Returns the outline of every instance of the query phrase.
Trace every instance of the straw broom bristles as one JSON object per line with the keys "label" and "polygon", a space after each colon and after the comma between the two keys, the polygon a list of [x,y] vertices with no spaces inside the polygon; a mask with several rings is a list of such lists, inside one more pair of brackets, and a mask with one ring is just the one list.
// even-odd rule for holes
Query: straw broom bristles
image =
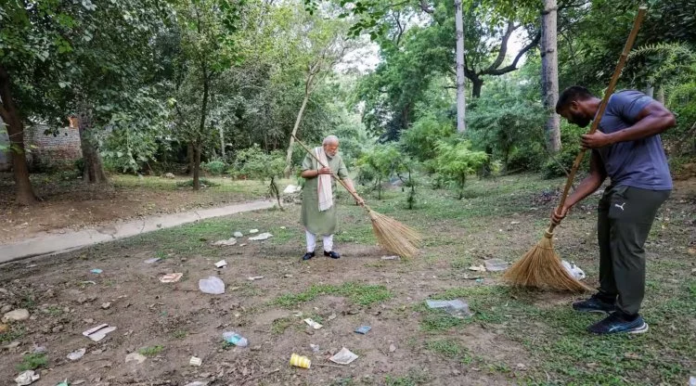
{"label": "straw broom bristles", "polygon": [[409,258],[416,255],[421,239],[420,235],[414,230],[390,217],[384,215],[367,208],[372,221],[373,231],[380,245],[390,252],[400,256]]}
{"label": "straw broom bristles", "polygon": [[515,286],[538,288],[549,288],[561,291],[579,292],[590,291],[591,289],[571,276],[562,264],[560,259],[553,249],[552,235],[547,232],[538,244],[531,249],[519,260],[508,269],[503,276],[504,280]]}

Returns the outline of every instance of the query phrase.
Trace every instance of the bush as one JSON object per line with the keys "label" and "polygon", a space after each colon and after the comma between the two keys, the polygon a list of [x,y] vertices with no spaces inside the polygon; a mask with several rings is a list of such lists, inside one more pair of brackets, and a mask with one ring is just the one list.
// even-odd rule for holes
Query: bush
{"label": "bush", "polygon": [[[544,164],[542,170],[543,178],[549,179],[566,176],[566,171],[570,170],[575,159],[581,150],[580,141],[581,136],[586,132],[587,128],[583,128],[563,122],[561,126],[562,142],[563,146],[561,152],[551,157],[547,155],[547,160]],[[585,155],[579,169],[580,171],[589,169],[589,161],[591,157],[591,153],[589,150]]]}
{"label": "bush", "polygon": [[451,144],[444,142],[439,142],[437,146],[438,154],[436,162],[436,170],[439,176],[450,182],[454,183],[458,188],[459,194],[458,198],[462,200],[464,186],[468,175],[473,173],[487,161],[488,155],[484,152],[471,150],[471,142],[462,140],[455,144]]}
{"label": "bush", "polygon": [[391,143],[389,144],[380,144],[375,146],[372,152],[364,154],[358,161],[359,173],[359,179],[361,183],[370,182],[374,182],[375,187],[378,191],[378,199],[381,199],[382,187],[383,182],[388,180],[391,176],[397,172],[402,165],[402,161],[403,155],[400,153],[395,144]]}
{"label": "bush", "polygon": [[206,163],[201,163],[201,168],[207,173],[211,175],[218,176],[222,175],[227,167],[227,166],[223,161],[219,160],[214,160]]}
{"label": "bush", "polygon": [[418,119],[411,128],[402,133],[400,140],[400,144],[405,151],[420,161],[424,161],[433,159],[437,156],[436,151],[437,142],[452,137],[455,133],[455,127],[448,121],[444,122],[438,121],[433,115],[427,115]]}

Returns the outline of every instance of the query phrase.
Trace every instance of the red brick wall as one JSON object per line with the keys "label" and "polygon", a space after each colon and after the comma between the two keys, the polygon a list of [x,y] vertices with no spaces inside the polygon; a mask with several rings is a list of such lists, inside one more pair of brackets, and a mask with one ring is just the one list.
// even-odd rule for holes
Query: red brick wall
{"label": "red brick wall", "polygon": [[78,129],[69,127],[59,129],[54,133],[44,134],[47,128],[41,125],[25,129],[25,145],[28,150],[27,157],[33,167],[73,167],[74,161],[82,157],[81,147]]}

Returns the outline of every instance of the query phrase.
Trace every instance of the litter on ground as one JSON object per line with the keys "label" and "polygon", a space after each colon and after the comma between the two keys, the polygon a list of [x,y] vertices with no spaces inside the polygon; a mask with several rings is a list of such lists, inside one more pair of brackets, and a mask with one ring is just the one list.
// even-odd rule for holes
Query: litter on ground
{"label": "litter on ground", "polygon": [[500,259],[492,259],[484,261],[485,267],[487,271],[494,272],[505,271],[509,266],[508,262],[505,261]]}
{"label": "litter on ground", "polygon": [[237,242],[236,238],[234,237],[233,237],[226,240],[220,240],[213,243],[214,246],[232,246],[236,244]]}
{"label": "litter on ground", "polygon": [[268,239],[272,237],[272,234],[270,233],[262,233],[254,237],[249,238],[249,240],[254,241],[260,241]]}
{"label": "litter on ground", "polygon": [[223,281],[219,278],[215,276],[211,276],[204,279],[199,279],[199,289],[204,293],[216,295],[223,294],[225,291],[225,285]]}
{"label": "litter on ground", "polygon": [[68,354],[67,357],[69,360],[74,361],[81,359],[85,354],[86,353],[86,349],[85,348],[81,348]]}
{"label": "litter on ground", "polygon": [[31,370],[27,370],[19,375],[19,376],[15,378],[15,382],[16,382],[18,386],[27,386],[40,379],[40,375]]}
{"label": "litter on ground", "polygon": [[107,324],[103,324],[83,332],[82,334],[87,337],[94,341],[100,341],[106,337],[106,335],[116,330],[117,328]]}
{"label": "litter on ground", "polygon": [[175,283],[179,281],[182,277],[184,273],[172,273],[164,275],[160,278],[160,282],[165,283]]}
{"label": "litter on ground", "polygon": [[470,311],[467,302],[459,299],[455,299],[453,300],[426,300],[428,307],[432,309],[443,309],[452,316],[459,318],[465,318],[469,317],[473,315]]}
{"label": "litter on ground", "polygon": [[317,330],[322,328],[322,325],[309,318],[305,319],[304,318],[304,322],[308,324],[311,327]]}
{"label": "litter on ground", "polygon": [[361,326],[357,329],[354,331],[357,333],[364,335],[368,333],[371,329],[371,327],[366,325],[362,325],[364,326]]}
{"label": "litter on ground", "polygon": [[349,350],[344,347],[329,359],[333,362],[338,364],[347,365],[351,363],[359,357],[359,356],[353,353]]}

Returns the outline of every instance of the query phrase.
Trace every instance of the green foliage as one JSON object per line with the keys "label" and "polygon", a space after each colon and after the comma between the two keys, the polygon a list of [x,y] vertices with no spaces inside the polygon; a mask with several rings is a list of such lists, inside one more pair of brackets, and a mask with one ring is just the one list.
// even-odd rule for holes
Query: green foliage
{"label": "green foliage", "polygon": [[140,348],[137,352],[146,357],[153,357],[161,353],[164,349],[164,347],[159,345],[155,345],[157,346],[146,347]]}
{"label": "green foliage", "polygon": [[31,353],[23,355],[22,361],[17,367],[19,371],[35,370],[41,367],[46,367],[48,360],[45,353]]}
{"label": "green foliage", "polygon": [[[542,171],[543,178],[549,179],[566,176],[570,170],[575,159],[581,150],[580,140],[582,135],[586,132],[586,129],[563,122],[561,126],[561,138],[564,145],[561,152],[549,158],[543,166]],[[588,170],[591,153],[587,151],[580,166],[579,170]]]}
{"label": "green foliage", "polygon": [[299,304],[310,301],[322,295],[332,295],[348,297],[354,303],[363,306],[368,306],[390,299],[392,295],[387,288],[381,285],[367,285],[350,282],[346,282],[339,286],[331,285],[313,285],[303,292],[295,294],[285,294],[275,299],[274,304],[287,308],[297,307]]}
{"label": "green foliage", "polygon": [[451,121],[444,121],[435,117],[431,114],[418,118],[411,128],[406,131],[401,135],[400,142],[402,148],[416,159],[422,162],[436,158],[437,152],[436,148],[438,141],[445,141],[455,134],[455,128]]}
{"label": "green foliage", "polygon": [[442,176],[446,180],[453,182],[458,188],[459,199],[462,199],[464,194],[464,188],[468,175],[475,173],[487,160],[488,156],[485,152],[475,151],[471,150],[471,143],[466,140],[460,140],[452,144],[442,141],[438,142],[437,147],[438,154],[435,164],[435,169],[438,175]]}
{"label": "green foliage", "polygon": [[360,181],[369,182],[374,182],[374,186],[378,193],[378,199],[382,199],[382,184],[390,178],[394,174],[402,170],[404,157],[399,151],[396,144],[390,143],[388,144],[379,144],[374,147],[371,152],[364,154],[358,161],[360,176]]}
{"label": "green foliage", "polygon": [[232,176],[244,175],[248,178],[264,181],[269,180],[268,194],[277,200],[280,208],[282,208],[280,197],[280,191],[275,179],[281,178],[283,174],[285,166],[285,161],[284,156],[281,151],[277,151],[270,153],[263,152],[257,143],[253,146],[236,154],[235,169]]}
{"label": "green foliage", "polygon": [[517,76],[510,76],[490,82],[485,94],[471,103],[467,116],[467,124],[472,142],[478,149],[492,149],[494,156],[499,157],[506,169],[537,170],[545,158],[543,129],[546,116],[543,106],[538,102],[524,97],[525,87],[522,79]]}
{"label": "green foliage", "polygon": [[217,159],[219,160],[213,160],[206,163],[201,163],[201,168],[209,174],[216,176],[222,175],[225,171],[227,167],[224,161]]}

